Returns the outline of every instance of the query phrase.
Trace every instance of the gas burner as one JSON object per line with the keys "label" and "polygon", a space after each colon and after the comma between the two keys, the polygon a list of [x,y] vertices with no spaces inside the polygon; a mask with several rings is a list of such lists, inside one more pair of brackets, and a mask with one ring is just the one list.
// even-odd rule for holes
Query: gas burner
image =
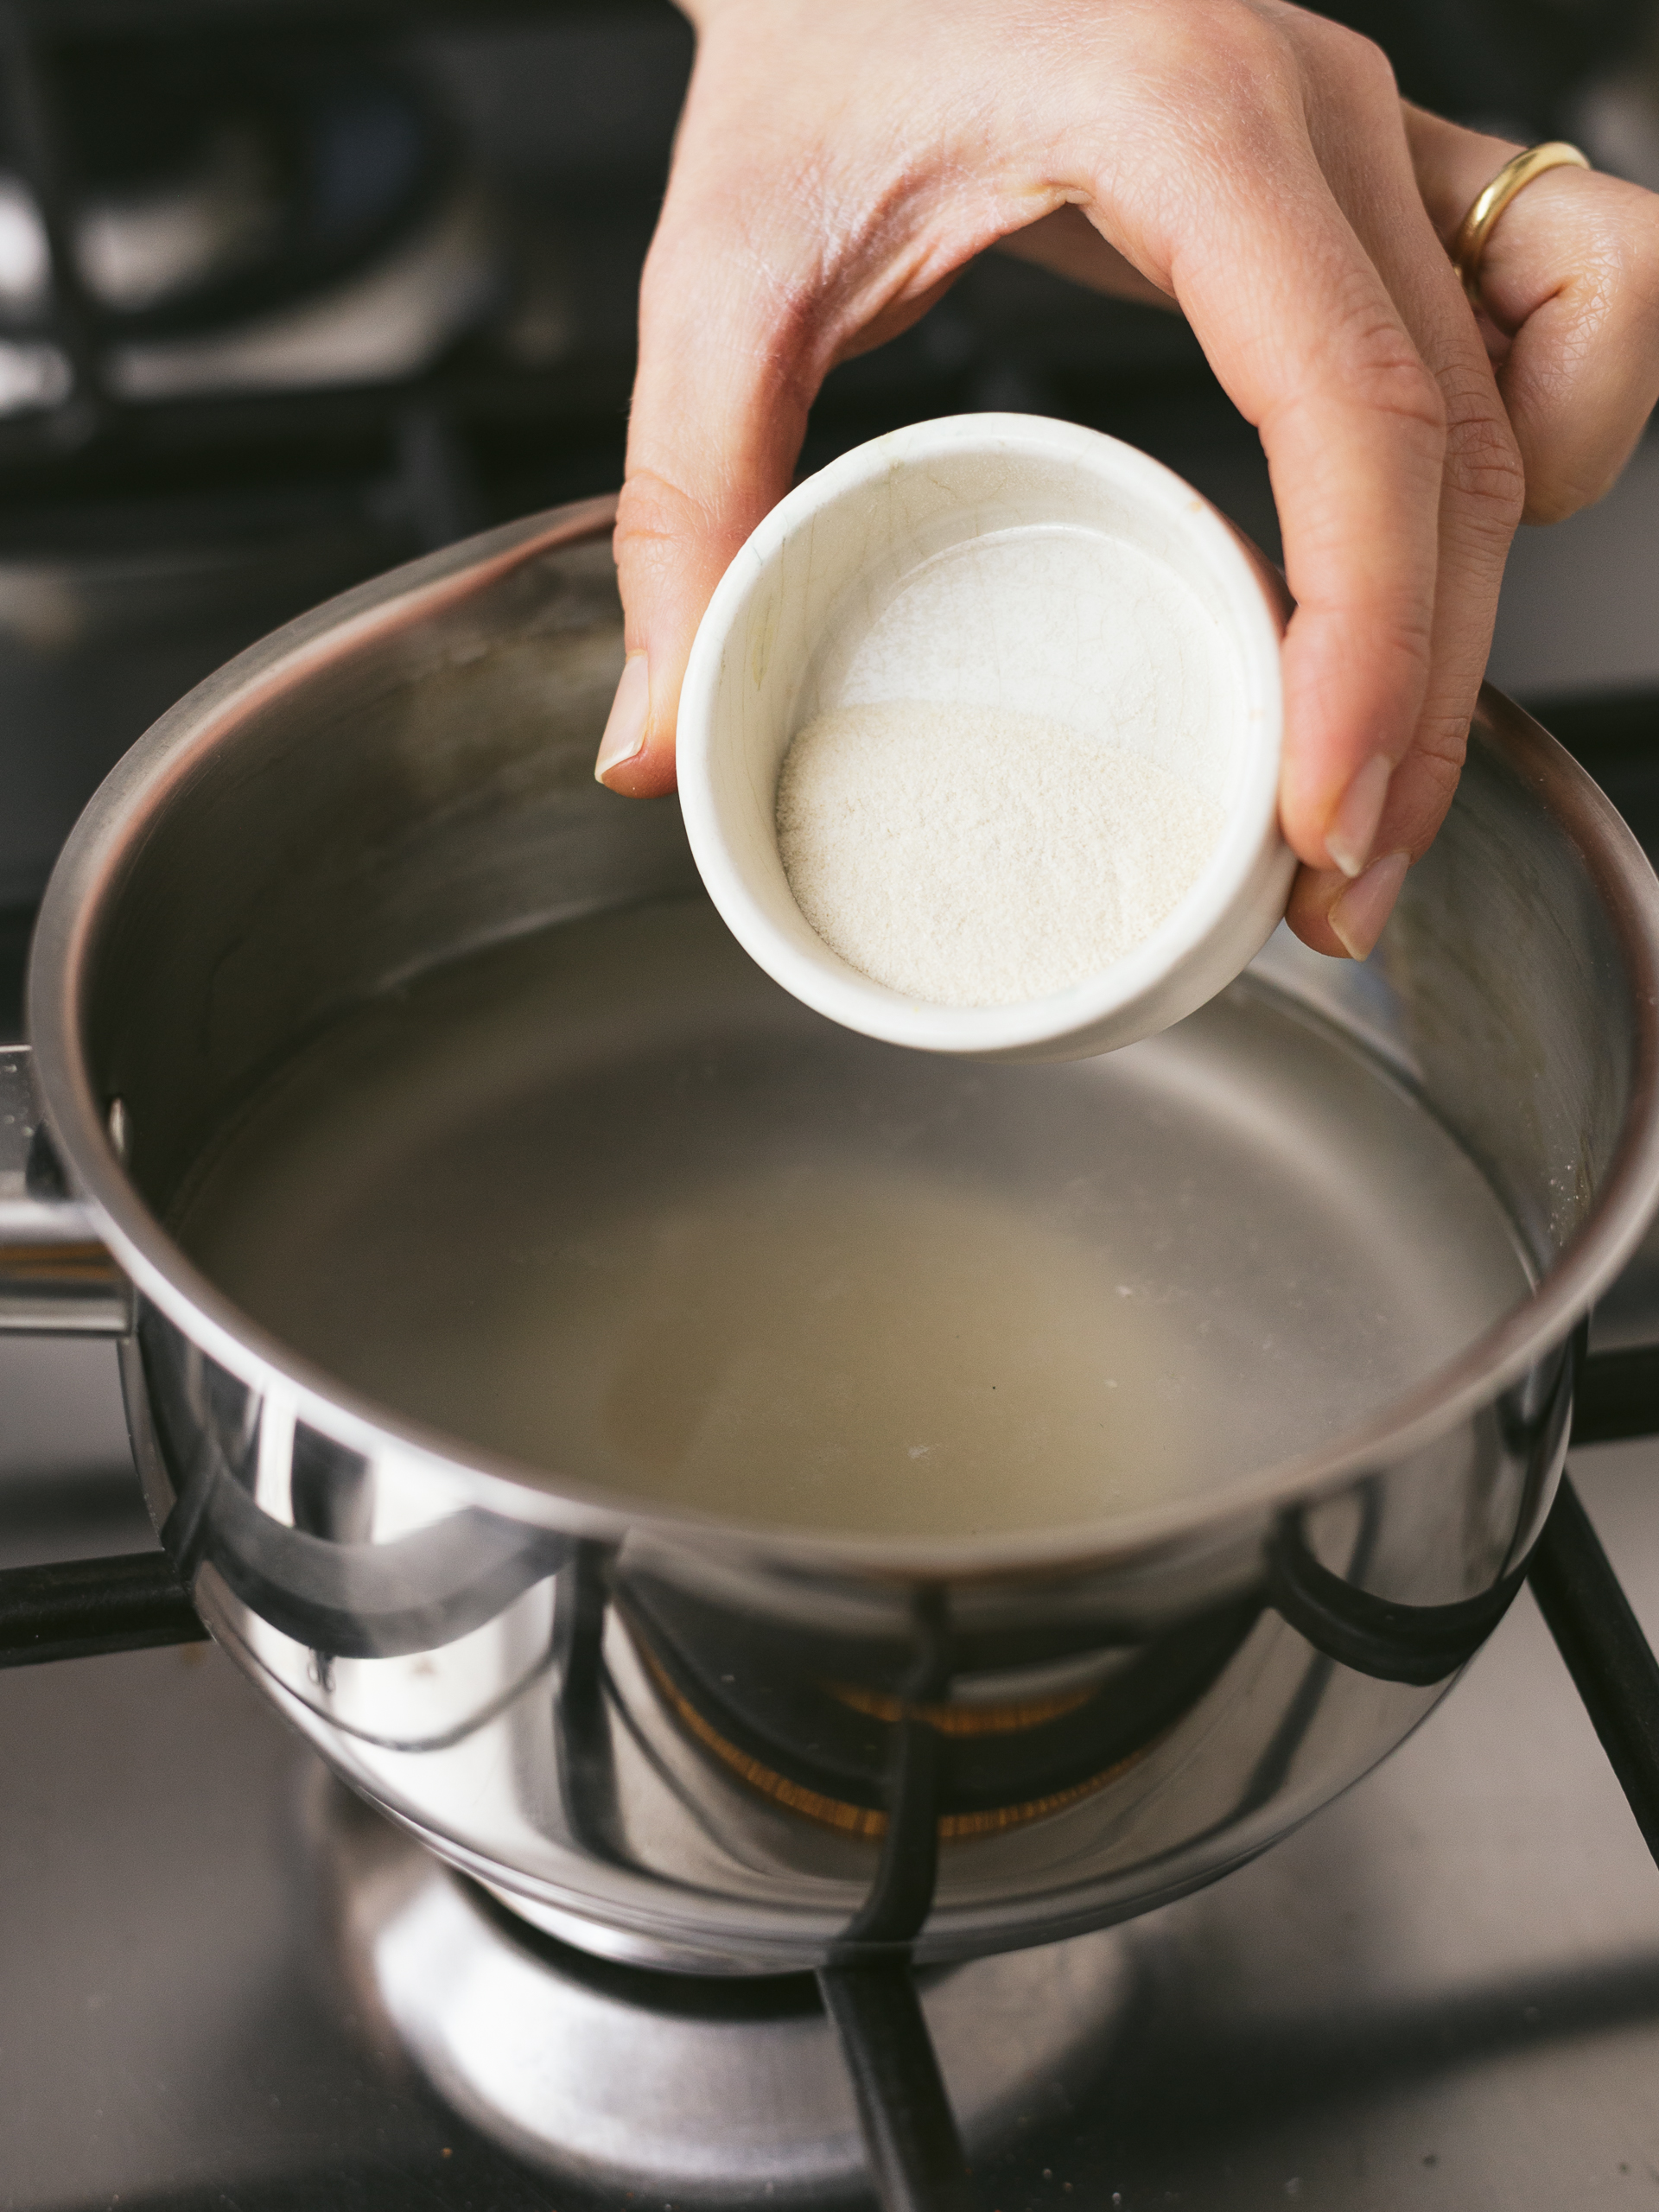
{"label": "gas burner", "polygon": [[[0,175],[0,318],[13,327],[0,357],[0,413],[58,404],[69,394],[73,345],[62,323],[67,301],[106,400],[147,403],[386,383],[416,375],[503,300],[505,251],[493,203],[422,87],[389,65],[340,56],[321,60],[257,50],[194,59],[111,48],[63,72],[54,105],[62,149],[56,219],[22,176]],[[35,360],[55,344],[61,372],[48,377]]]}
{"label": "gas burner", "polygon": [[633,1645],[659,1697],[685,1736],[755,1792],[800,1817],[861,1838],[884,1838],[906,1722],[925,1722],[934,1752],[927,1824],[944,1843],[1003,1833],[1083,1802],[1141,1758],[1212,1685],[1259,1619],[1259,1599],[1234,1603],[1150,1644],[1105,1650],[1058,1627],[1046,1651],[998,1649],[995,1639],[958,1639],[954,1665],[944,1668],[942,1622],[917,1624],[925,1666],[951,1680],[950,1700],[894,1694],[895,1681],[915,1657],[874,1643],[824,1647],[817,1671],[799,1664],[800,1640],[707,1603],[647,1573],[619,1578],[614,1595]]}
{"label": "gas burner", "polygon": [[[856,2193],[868,2167],[853,2087],[812,1974],[689,1976],[617,1964],[545,1935],[504,1898],[458,1875],[334,1783],[319,1777],[308,1827],[318,1853],[350,1983],[381,2044],[406,2053],[449,2107],[522,2161],[566,2180],[677,2201],[809,2201]],[[921,2002],[970,2160],[995,2156],[1030,2125],[1065,2112],[1106,2063],[1131,2009],[1134,1974],[1126,1936],[1106,1929],[1039,1949],[1007,1953],[918,1974]]]}

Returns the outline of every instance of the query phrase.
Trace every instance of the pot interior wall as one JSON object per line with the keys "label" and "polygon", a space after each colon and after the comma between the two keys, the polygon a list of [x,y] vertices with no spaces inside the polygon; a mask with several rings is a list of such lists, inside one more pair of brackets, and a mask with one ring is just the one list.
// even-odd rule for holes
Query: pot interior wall
{"label": "pot interior wall", "polygon": [[[127,1103],[135,1179],[162,1217],[206,1143],[257,1084],[334,1013],[468,949],[559,918],[696,887],[674,801],[623,803],[594,784],[591,762],[622,655],[609,545],[601,539],[531,553],[409,620],[389,620],[329,656],[301,657],[224,715],[225,728],[131,826],[99,910],[86,1026],[91,1059],[104,1093]],[[1478,726],[1459,802],[1372,962],[1358,967],[1308,955],[1281,931],[1258,964],[1258,976],[1382,1054],[1472,1155],[1516,1225],[1535,1273],[1544,1274],[1591,1208],[1629,1114],[1633,1079],[1630,976],[1614,915],[1596,880],[1596,843],[1624,834],[1582,774],[1506,702],[1490,702],[1500,737]]]}
{"label": "pot interior wall", "polygon": [[245,1093],[332,1013],[475,944],[602,906],[696,886],[673,799],[627,806],[594,783],[592,759],[622,661],[621,626],[608,542],[604,538],[527,560],[413,623],[385,628],[356,649],[278,682],[233,717],[232,728],[132,838],[102,913],[88,1022],[92,1057],[106,1092],[127,1103],[134,1178],[156,1213],[165,1216],[181,1177]]}

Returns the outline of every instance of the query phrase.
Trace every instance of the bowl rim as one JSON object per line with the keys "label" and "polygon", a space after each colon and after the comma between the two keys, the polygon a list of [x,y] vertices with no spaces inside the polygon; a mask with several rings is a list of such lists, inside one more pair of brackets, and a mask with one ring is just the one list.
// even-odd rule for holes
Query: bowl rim
{"label": "bowl rim", "polygon": [[415,624],[547,553],[594,543],[612,528],[614,496],[573,504],[497,528],[365,582],[249,647],[168,710],[111,771],[80,816],[48,883],[30,955],[25,1011],[34,1082],[60,1158],[114,1256],[140,1294],[192,1344],[256,1391],[277,1390],[320,1432],[372,1456],[396,1446],[480,1506],[524,1524],[691,1554],[721,1565],[882,1580],[1105,1571],[1200,1544],[1206,1549],[1435,1441],[1558,1350],[1639,1242],[1659,1199],[1659,880],[1628,826],[1586,772],[1522,709],[1485,686],[1471,735],[1531,787],[1580,855],[1626,961],[1632,1041],[1630,1110],[1590,1214],[1532,1294],[1437,1372],[1319,1451],[1270,1465],[1224,1487],[1094,1522],[966,1537],[867,1537],[667,1510],[496,1452],[424,1424],[343,1383],[247,1316],[190,1261],[149,1207],[113,1149],[86,1050],[85,1006],[99,927],[149,821],[253,709],[331,662]]}
{"label": "bowl rim", "polygon": [[[1103,432],[1043,416],[986,412],[938,417],[890,431],[847,452],[795,486],[760,522],[726,569],[698,627],[682,689],[677,723],[677,768],[684,827],[703,882],[726,924],[757,964],[812,1009],[865,1034],[910,1048],[971,1055],[1031,1052],[1123,1027],[1122,1042],[1135,1033],[1136,1010],[1153,1007],[1171,977],[1235,937],[1240,969],[1259,947],[1261,931],[1249,931],[1265,853],[1286,854],[1277,820],[1283,721],[1281,656],[1285,602],[1260,555],[1196,488],[1151,455]],[[716,715],[734,634],[778,563],[830,510],[849,505],[893,478],[954,456],[1007,454],[1057,461],[1160,514],[1185,534],[1227,604],[1229,645],[1247,690],[1239,724],[1243,769],[1217,842],[1199,874],[1170,913],[1122,958],[1058,992],[1006,1004],[966,1007],[920,1001],[866,976],[813,934],[817,953],[805,949],[776,924],[723,832],[716,785],[722,746]],[[1057,513],[1054,527],[1080,526]]]}

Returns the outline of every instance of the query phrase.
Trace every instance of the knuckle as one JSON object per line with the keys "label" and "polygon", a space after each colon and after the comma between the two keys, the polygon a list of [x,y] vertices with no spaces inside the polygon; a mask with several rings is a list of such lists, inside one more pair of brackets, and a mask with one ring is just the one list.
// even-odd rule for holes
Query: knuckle
{"label": "knuckle", "polygon": [[1385,49],[1374,40],[1350,31],[1346,37],[1346,56],[1349,68],[1361,86],[1376,99],[1396,102],[1400,96],[1398,81],[1394,64]]}
{"label": "knuckle", "polygon": [[1351,261],[1332,274],[1326,294],[1330,307],[1327,340],[1316,365],[1321,379],[1335,381],[1353,404],[1418,432],[1426,444],[1444,448],[1450,413],[1440,380],[1428,368],[1369,263]]}
{"label": "knuckle", "polygon": [[629,471],[620,495],[613,541],[617,561],[647,557],[658,549],[669,550],[707,527],[709,518],[703,503],[671,479],[650,467],[635,467]]}
{"label": "knuckle", "polygon": [[1650,329],[1659,315],[1659,208],[1650,204],[1656,196],[1621,184],[1612,192],[1582,191],[1556,211],[1556,228],[1573,232],[1580,313],[1588,317],[1624,310],[1644,321]]}
{"label": "knuckle", "polygon": [[1300,130],[1304,90],[1298,60],[1281,28],[1238,0],[1222,0],[1220,4],[1169,12],[1160,27],[1164,63],[1169,80],[1181,86],[1181,125],[1218,160],[1258,162],[1269,147],[1281,140],[1287,126]]}
{"label": "knuckle", "polygon": [[1431,844],[1451,805],[1459,784],[1467,747],[1468,716],[1432,712],[1419,728],[1411,750],[1395,776],[1383,830],[1388,843],[1419,859]]}
{"label": "knuckle", "polygon": [[1354,356],[1352,388],[1357,399],[1374,412],[1389,418],[1443,453],[1449,435],[1450,414],[1445,392],[1398,325],[1380,318],[1351,334]]}
{"label": "knuckle", "polygon": [[1433,658],[1433,608],[1414,597],[1390,606],[1382,605],[1377,609],[1380,639],[1393,650],[1395,666],[1404,678],[1418,687],[1419,695],[1432,674]]}
{"label": "knuckle", "polygon": [[1288,85],[1296,75],[1292,48],[1281,28],[1250,7],[1231,4],[1212,13],[1198,31],[1200,38],[1230,78],[1262,86]]}
{"label": "knuckle", "polygon": [[1349,93],[1378,104],[1398,102],[1398,83],[1393,63],[1382,48],[1369,37],[1334,22],[1323,24],[1328,64]]}
{"label": "knuckle", "polygon": [[1528,496],[1524,466],[1516,435],[1503,410],[1484,394],[1453,397],[1449,404],[1446,463],[1447,480],[1465,501],[1484,514],[1494,528],[1509,534],[1519,522]]}
{"label": "knuckle", "polygon": [[1421,783],[1430,796],[1442,792],[1447,804],[1462,769],[1467,752],[1470,714],[1443,705],[1430,708],[1416,734],[1412,758],[1412,779]]}

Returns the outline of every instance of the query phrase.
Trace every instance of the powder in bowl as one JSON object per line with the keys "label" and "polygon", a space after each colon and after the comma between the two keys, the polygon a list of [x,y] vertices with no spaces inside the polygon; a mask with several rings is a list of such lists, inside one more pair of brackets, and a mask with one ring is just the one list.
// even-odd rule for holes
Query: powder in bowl
{"label": "powder in bowl", "polygon": [[797,906],[824,944],[866,976],[916,999],[950,1007],[1001,1007],[1058,993],[1117,963],[1148,937],[1193,887],[1223,832],[1222,808],[1190,778],[1050,718],[957,703],[894,701],[836,708],[813,719],[795,735],[783,763],[775,805],[780,856]]}

